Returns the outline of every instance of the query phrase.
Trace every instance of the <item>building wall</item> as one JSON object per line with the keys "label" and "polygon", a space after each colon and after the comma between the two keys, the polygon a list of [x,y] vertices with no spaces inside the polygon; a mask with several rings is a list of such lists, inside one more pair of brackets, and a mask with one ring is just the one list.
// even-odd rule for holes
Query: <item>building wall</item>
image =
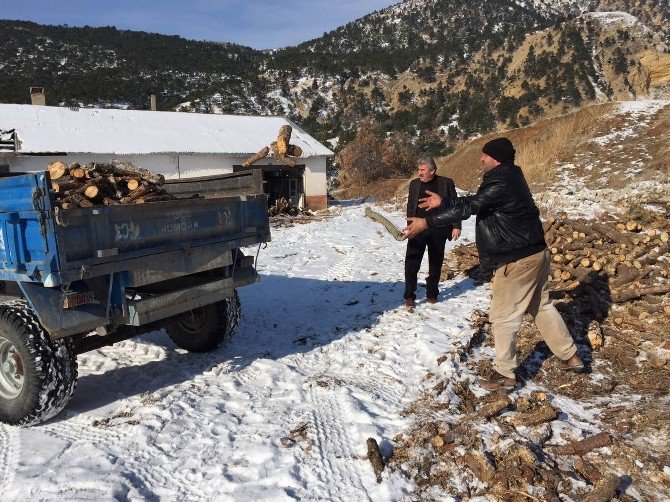
{"label": "building wall", "polygon": [[10,172],[27,172],[44,171],[50,163],[57,161],[61,161],[69,165],[75,162],[84,165],[91,162],[106,163],[113,159],[119,160],[125,162],[131,162],[135,165],[151,171],[162,174],[167,178],[178,178],[178,156],[174,155],[143,155],[133,156],[111,155],[83,154],[72,154],[64,156],[20,156],[16,157],[12,156],[0,156],[0,164],[9,164],[10,168]]}
{"label": "building wall", "polygon": [[313,157],[306,160],[310,161],[305,163],[305,178],[304,182],[305,188],[305,204],[307,208],[317,210],[327,208],[327,181],[326,168],[327,160],[325,156],[323,157]]}

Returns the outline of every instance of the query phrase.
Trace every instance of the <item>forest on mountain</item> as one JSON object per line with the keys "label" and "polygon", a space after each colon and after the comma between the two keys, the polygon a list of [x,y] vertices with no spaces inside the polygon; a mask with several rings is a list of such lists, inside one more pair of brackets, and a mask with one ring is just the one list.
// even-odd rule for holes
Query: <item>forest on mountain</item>
{"label": "forest on mountain", "polygon": [[530,3],[510,0],[406,0],[294,47],[260,52],[240,45],[186,40],[180,37],[106,28],[37,25],[31,22],[0,20],[0,103],[27,103],[29,86],[44,86],[49,105],[111,107],[147,109],[150,94],[157,94],[159,109],[189,112],[287,115],[323,142],[330,141],[339,153],[355,137],[362,121],[372,122],[377,135],[432,155],[444,155],[472,135],[524,126],[542,117],[562,114],[590,102],[642,97],[665,91],[670,75],[668,0],[581,0]]}

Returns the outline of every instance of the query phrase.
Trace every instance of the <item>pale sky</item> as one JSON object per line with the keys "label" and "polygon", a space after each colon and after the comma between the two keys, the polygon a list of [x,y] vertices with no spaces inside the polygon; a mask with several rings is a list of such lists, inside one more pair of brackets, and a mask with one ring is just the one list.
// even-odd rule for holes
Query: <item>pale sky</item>
{"label": "pale sky", "polygon": [[292,45],[318,37],[324,33],[370,13],[400,2],[397,0],[189,0],[166,0],[162,1],[136,0],[0,0],[0,18],[31,21],[44,24],[79,26],[114,26],[120,29],[138,30],[179,36],[189,39],[236,43],[260,49],[277,48]]}

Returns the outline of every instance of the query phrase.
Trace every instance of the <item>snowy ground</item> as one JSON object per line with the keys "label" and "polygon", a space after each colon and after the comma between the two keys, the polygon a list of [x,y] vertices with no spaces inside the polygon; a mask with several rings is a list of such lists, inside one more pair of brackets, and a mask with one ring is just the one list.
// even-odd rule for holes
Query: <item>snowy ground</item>
{"label": "snowy ground", "polygon": [[[363,217],[363,205],[331,209],[341,213],[330,220],[273,231],[273,242],[259,254],[260,283],[240,290],[243,312],[240,328],[230,345],[207,355],[190,354],[176,348],[164,333],[155,333],[79,356],[79,383],[72,402],[57,419],[26,430],[0,424],[0,488],[3,502],[23,500],[336,500],[349,501],[401,499],[414,488],[400,473],[386,474],[379,485],[366,456],[366,438],[376,437],[383,452],[390,453],[391,438],[408,427],[400,413],[426,387],[425,376],[430,371],[444,376],[461,371],[457,356],[437,366],[437,356],[462,350],[472,335],[468,320],[471,311],[488,307],[488,289],[460,276],[441,284],[441,302],[435,306],[423,303],[423,290],[414,314],[402,310],[404,243],[397,242],[377,224]],[[473,221],[467,221],[461,241],[474,239]],[[401,226],[401,213],[389,214]]]}

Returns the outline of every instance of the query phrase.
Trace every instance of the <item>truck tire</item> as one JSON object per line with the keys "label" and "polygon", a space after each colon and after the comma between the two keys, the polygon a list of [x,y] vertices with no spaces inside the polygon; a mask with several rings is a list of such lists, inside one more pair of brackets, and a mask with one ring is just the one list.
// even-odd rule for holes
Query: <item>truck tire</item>
{"label": "truck tire", "polygon": [[222,301],[195,309],[184,313],[180,315],[167,325],[166,330],[168,334],[177,346],[192,352],[206,352],[214,350],[227,342],[237,330],[241,314],[241,308],[238,294],[235,289],[234,295]]}
{"label": "truck tire", "polygon": [[53,340],[40,324],[28,303],[21,299],[0,304],[0,421],[14,425],[30,425],[45,421],[57,415],[68,403],[74,391],[77,375],[77,362],[72,340],[68,338]]}

